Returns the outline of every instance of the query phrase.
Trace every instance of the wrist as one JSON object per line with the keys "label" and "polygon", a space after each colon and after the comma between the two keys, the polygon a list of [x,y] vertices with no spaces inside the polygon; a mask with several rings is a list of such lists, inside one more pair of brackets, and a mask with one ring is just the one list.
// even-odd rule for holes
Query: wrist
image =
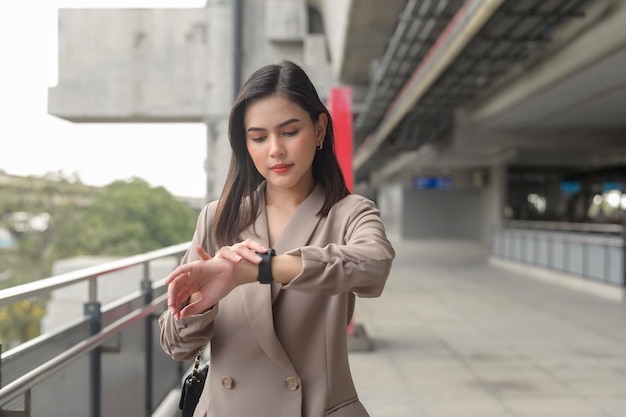
{"label": "wrist", "polygon": [[258,265],[255,264],[244,259],[240,261],[235,263],[235,274],[234,274],[237,286],[244,284],[256,282],[258,271]]}

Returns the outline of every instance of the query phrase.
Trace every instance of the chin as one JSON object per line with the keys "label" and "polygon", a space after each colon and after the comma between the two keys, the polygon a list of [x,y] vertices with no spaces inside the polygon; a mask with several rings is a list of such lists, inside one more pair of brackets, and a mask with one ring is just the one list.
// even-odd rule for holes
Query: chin
{"label": "chin", "polygon": [[283,189],[290,189],[298,186],[301,182],[302,181],[295,180],[292,178],[274,178],[272,179],[268,179],[268,183],[269,183],[274,187],[280,188]]}
{"label": "chin", "polygon": [[292,188],[297,184],[292,181],[279,180],[281,179],[277,180],[268,180],[268,181],[272,186],[277,188],[288,189]]}

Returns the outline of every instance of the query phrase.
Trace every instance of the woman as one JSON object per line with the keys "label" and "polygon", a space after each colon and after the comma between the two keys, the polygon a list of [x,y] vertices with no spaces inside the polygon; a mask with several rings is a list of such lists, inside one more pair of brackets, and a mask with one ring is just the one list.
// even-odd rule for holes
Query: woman
{"label": "woman", "polygon": [[376,206],[369,200],[349,193],[335,155],[331,117],[303,70],[291,61],[258,69],[243,86],[230,113],[229,134],[233,153],[227,179],[219,201],[209,203],[200,214],[191,247],[180,266],[167,277],[169,309],[160,318],[162,348],[175,360],[189,360],[210,341],[211,363],[209,375],[194,416],[263,417],[347,417],[360,417],[369,415],[358,399],[350,374],[347,349],[347,326],[353,313],[355,296],[376,297],[381,294],[395,254],[387,238]]}

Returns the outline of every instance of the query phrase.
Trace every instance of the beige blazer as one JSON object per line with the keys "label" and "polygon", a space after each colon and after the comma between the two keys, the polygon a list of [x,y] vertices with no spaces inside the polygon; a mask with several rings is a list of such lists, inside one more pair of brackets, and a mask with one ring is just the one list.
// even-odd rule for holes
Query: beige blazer
{"label": "beige blazer", "polygon": [[[160,318],[162,348],[175,360],[190,360],[200,348],[210,342],[210,373],[194,417],[323,417],[363,417],[368,415],[357,396],[349,368],[347,348],[347,326],[353,313],[355,296],[376,297],[380,295],[388,276],[395,253],[386,236],[379,212],[372,201],[357,195],[349,195],[337,203],[325,218],[316,215],[324,201],[323,189],[318,185],[292,217],[274,246],[278,254],[290,254],[302,257],[303,271],[287,285],[250,283],[238,287],[207,313],[177,320],[167,310]],[[211,255],[217,250],[210,234],[217,202],[211,202],[200,214],[191,246],[182,263],[198,259],[193,247],[200,243]],[[261,212],[254,225],[241,237],[255,239],[269,247],[266,211],[262,202]]]}

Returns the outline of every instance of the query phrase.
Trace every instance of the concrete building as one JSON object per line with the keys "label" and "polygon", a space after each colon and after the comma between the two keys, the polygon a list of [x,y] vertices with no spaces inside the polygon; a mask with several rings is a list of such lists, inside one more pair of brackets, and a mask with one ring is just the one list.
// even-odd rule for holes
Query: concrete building
{"label": "concrete building", "polygon": [[[533,253],[541,250],[529,240],[510,236],[504,223],[509,220],[623,224],[626,198],[622,195],[626,157],[624,73],[626,5],[619,1],[538,1],[318,0],[209,0],[203,9],[61,10],[59,17],[59,84],[49,92],[49,113],[76,122],[199,122],[207,125],[207,199],[216,199],[225,177],[230,151],[227,141],[227,113],[242,80],[260,65],[287,58],[304,65],[324,98],[332,86],[351,86],[354,102],[354,168],[356,191],[378,200],[391,232],[403,237],[475,239],[489,245],[513,239]],[[521,259],[522,254],[500,247],[492,251]],[[614,267],[623,269],[622,259]]]}

